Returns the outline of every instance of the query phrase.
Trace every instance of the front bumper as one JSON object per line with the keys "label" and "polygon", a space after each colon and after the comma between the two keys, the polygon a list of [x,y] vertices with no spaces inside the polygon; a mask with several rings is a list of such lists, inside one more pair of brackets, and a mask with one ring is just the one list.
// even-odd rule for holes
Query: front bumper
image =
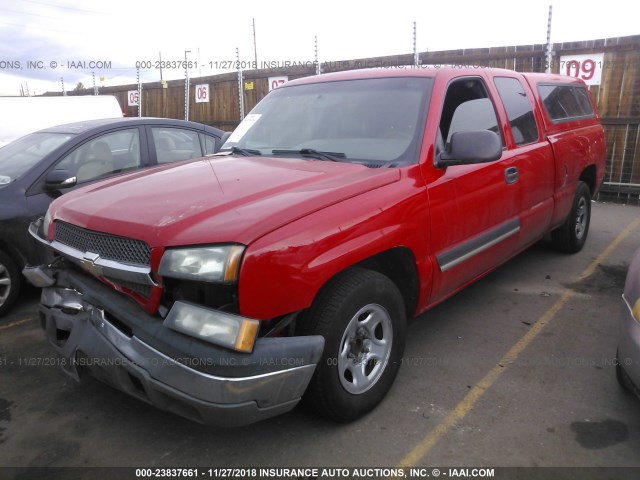
{"label": "front bumper", "polygon": [[632,306],[628,303],[628,299],[623,295],[622,317],[620,338],[618,346],[618,360],[626,377],[630,382],[633,390],[640,398],[640,324],[634,317],[632,311]]}
{"label": "front bumper", "polygon": [[161,319],[147,314],[132,300],[116,292],[92,277],[69,266],[55,270],[55,284],[43,288],[40,311],[42,325],[49,341],[60,356],[64,371],[78,380],[84,371],[118,389],[159,408],[204,424],[224,426],[245,425],[289,411],[298,403],[313,374],[324,347],[324,339],[320,336],[276,338],[258,338],[252,354],[240,354],[164,328]]}

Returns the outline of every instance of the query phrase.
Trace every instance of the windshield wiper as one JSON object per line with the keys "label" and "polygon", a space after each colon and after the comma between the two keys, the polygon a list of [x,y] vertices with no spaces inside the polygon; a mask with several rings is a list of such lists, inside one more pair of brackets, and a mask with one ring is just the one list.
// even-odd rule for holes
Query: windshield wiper
{"label": "windshield wiper", "polygon": [[254,149],[248,149],[242,148],[235,146],[234,145],[231,149],[231,154],[240,154],[238,155],[248,156],[261,155],[261,151]]}
{"label": "windshield wiper", "polygon": [[272,154],[276,155],[297,154],[306,156],[310,156],[314,157],[318,159],[339,162],[346,159],[346,155],[341,152],[333,152],[319,151],[314,149],[308,148],[305,148],[297,150],[289,149],[272,150]]}

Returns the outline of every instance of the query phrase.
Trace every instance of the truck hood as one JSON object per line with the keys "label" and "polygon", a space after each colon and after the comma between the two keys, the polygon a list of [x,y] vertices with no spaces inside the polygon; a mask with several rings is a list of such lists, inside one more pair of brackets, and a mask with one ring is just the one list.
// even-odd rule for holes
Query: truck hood
{"label": "truck hood", "polygon": [[297,219],[336,203],[399,180],[399,169],[371,169],[357,164],[290,158],[255,157],[229,157],[202,158],[186,164],[170,165],[106,180],[72,192],[55,201],[51,210],[53,217],[87,229],[144,240],[152,247],[162,247],[208,243],[235,242],[247,245],[256,239]]}

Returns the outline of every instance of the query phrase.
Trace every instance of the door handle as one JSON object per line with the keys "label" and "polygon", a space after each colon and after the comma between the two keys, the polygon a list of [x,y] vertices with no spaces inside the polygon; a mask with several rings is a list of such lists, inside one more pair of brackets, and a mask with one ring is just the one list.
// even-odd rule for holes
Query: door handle
{"label": "door handle", "polygon": [[506,169],[505,170],[505,180],[507,184],[513,184],[517,182],[519,177],[518,169],[515,167],[510,167]]}

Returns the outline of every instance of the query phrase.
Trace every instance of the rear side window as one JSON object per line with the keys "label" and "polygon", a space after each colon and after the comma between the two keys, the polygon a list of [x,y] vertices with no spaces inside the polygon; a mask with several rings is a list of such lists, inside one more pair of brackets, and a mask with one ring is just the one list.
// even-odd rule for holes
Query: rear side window
{"label": "rear side window", "polygon": [[538,89],[546,111],[551,120],[555,123],[561,121],[582,118],[589,118],[594,116],[593,108],[586,90],[584,87],[572,85],[539,84]]}
{"label": "rear side window", "polygon": [[204,145],[205,150],[204,151],[204,155],[210,155],[217,152],[216,145],[216,138],[212,136],[200,133],[201,144]]}
{"label": "rear side window", "polygon": [[520,81],[514,78],[502,77],[496,77],[494,81],[505,108],[516,145],[522,145],[534,142],[538,140],[538,131],[532,107],[530,102]]}
{"label": "rear side window", "polygon": [[176,128],[152,127],[152,134],[156,151],[157,161],[158,164],[170,163],[200,157],[203,155],[198,133],[187,129]]}

